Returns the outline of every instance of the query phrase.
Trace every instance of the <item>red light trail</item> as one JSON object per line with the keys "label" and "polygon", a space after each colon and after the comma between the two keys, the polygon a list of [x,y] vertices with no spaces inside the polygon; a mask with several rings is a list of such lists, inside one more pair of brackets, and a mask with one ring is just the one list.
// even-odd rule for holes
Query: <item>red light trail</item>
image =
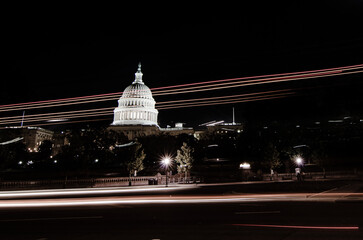
{"label": "red light trail", "polygon": [[[339,76],[359,73],[363,72],[363,64],[350,66],[298,72],[247,77],[226,79],[192,83],[162,87],[152,88],[154,96],[170,95],[190,93],[205,91],[219,90],[223,89],[284,82],[335,76]],[[161,102],[156,103],[159,110],[164,110],[176,108],[196,107],[257,101],[275,99],[292,96],[298,94],[290,89],[281,89],[279,90],[223,96],[176,100]],[[6,112],[27,109],[55,107],[80,104],[93,103],[103,101],[109,101],[118,99],[121,92],[116,93],[111,93],[69,98],[13,104],[3,105],[0,106],[0,112]],[[91,117],[111,115],[113,107],[107,107],[105,108],[96,108],[80,110],[56,112],[27,115],[23,122],[55,121],[53,123],[48,123],[45,125],[64,123],[64,119]],[[16,124],[21,122],[21,116],[0,117],[0,125]]]}
{"label": "red light trail", "polygon": [[[307,79],[317,77],[345,75],[341,71],[349,71],[363,68],[363,64],[356,65],[337,68],[324,69],[290,73],[276,74],[248,77],[226,79],[210,81],[185,84],[162,87],[152,88],[153,94],[154,96],[163,95],[187,93],[201,91],[205,91],[229,88],[264,84]],[[0,112],[18,110],[38,108],[63,106],[67,105],[89,103],[114,100],[118,99],[122,92],[115,93],[111,93],[94,95],[78,97],[59,99],[13,104],[0,105]],[[195,85],[204,85],[202,86],[184,88],[187,86],[192,86]],[[358,73],[363,71],[356,71],[354,72],[349,72],[349,74]],[[163,89],[168,89],[170,88],[182,88],[180,89],[160,90]],[[212,84],[210,83],[224,82],[217,84]],[[278,76],[286,76],[284,77],[276,77]],[[231,86],[225,86],[227,85],[233,85]],[[193,89],[193,91],[187,91]],[[247,80],[252,79],[254,80]]]}
{"label": "red light trail", "polygon": [[[254,101],[271,99],[285,97],[295,93],[288,90],[281,90],[262,92],[235,95],[227,96],[223,96],[207,98],[191,99],[173,101],[163,102],[158,103],[158,109],[162,110],[163,109],[180,108],[200,106],[216,105],[230,103],[234,103]],[[80,118],[87,117],[92,117],[106,115],[113,115],[113,108],[107,108],[89,109],[86,111],[79,110],[75,111],[62,112],[56,113],[35,114],[31,115],[24,119],[24,123],[25,122],[50,121],[60,119]],[[0,118],[1,122],[0,124],[9,124],[18,123],[23,120],[18,117],[4,117]],[[213,99],[220,99],[218,100],[211,100]]]}

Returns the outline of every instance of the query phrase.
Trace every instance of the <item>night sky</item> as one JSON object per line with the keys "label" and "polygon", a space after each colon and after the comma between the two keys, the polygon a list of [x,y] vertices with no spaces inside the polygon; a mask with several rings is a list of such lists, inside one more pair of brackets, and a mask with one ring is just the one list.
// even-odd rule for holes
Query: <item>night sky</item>
{"label": "night sky", "polygon": [[[6,104],[117,92],[121,92],[133,81],[138,62],[142,62],[143,80],[150,88],[220,79],[338,67],[363,63],[363,3],[358,1],[313,1],[294,1],[293,3],[268,5],[259,2],[255,5],[245,3],[227,6],[204,6],[200,8],[195,6],[134,6],[130,7],[110,6],[106,8],[63,6],[40,8],[10,8],[2,24],[2,70],[0,94],[0,104]],[[296,119],[306,118],[310,119],[335,118],[351,115],[363,117],[363,73],[350,76],[311,80],[260,87],[252,87],[179,96],[155,97],[156,101],[205,97],[295,87],[318,87],[311,90],[303,91],[297,96],[285,99],[227,105],[169,110],[160,110],[159,121],[163,125],[178,121],[193,125],[212,120],[232,120],[232,105],[236,110],[237,121]],[[117,101],[105,103],[101,106],[117,106]],[[59,108],[52,111],[63,110]]]}

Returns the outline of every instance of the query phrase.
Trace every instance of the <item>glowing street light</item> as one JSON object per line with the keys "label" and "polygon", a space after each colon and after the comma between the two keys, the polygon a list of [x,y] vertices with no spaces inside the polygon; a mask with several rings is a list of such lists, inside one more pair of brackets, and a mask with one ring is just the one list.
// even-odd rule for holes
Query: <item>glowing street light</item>
{"label": "glowing street light", "polygon": [[162,162],[165,168],[166,176],[166,187],[168,187],[168,168],[171,162],[171,158],[169,157],[164,157],[162,160]]}
{"label": "glowing street light", "polygon": [[303,159],[301,157],[297,157],[295,160],[296,164],[299,166],[303,164]]}
{"label": "glowing street light", "polygon": [[301,168],[300,168],[303,164],[303,158],[299,156],[298,155],[295,159],[295,162],[297,166],[297,168],[295,168],[295,173],[298,181],[302,181],[303,180],[301,176]]}
{"label": "glowing street light", "polygon": [[245,163],[241,163],[239,166],[240,169],[242,169],[246,170],[251,169],[251,165],[249,163],[243,162]]}
{"label": "glowing street light", "polygon": [[166,167],[170,164],[171,160],[170,157],[164,157],[162,161],[165,167],[166,165]]}

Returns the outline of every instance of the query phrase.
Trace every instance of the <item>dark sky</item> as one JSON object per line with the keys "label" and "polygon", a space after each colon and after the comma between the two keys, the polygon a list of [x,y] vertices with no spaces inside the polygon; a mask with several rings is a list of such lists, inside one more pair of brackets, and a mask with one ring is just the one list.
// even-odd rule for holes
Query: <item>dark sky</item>
{"label": "dark sky", "polygon": [[[133,80],[138,61],[142,62],[145,82],[150,88],[178,84],[247,76],[329,68],[363,63],[363,5],[360,1],[294,1],[294,3],[266,5],[262,2],[224,6],[139,6],[109,6],[103,8],[84,6],[47,6],[27,8],[10,7],[2,23],[2,82],[0,90],[0,104],[53,99],[123,91]],[[318,90],[309,91],[301,96],[290,99],[235,105],[239,120],[272,119],[307,116],[313,118],[325,116],[340,116],[346,114],[362,114],[362,74],[352,77],[332,78],[328,80],[308,81],[293,85],[289,84],[274,86],[270,88],[321,86]],[[193,124],[216,119],[231,120],[231,105],[215,107],[205,107],[164,111],[160,111],[159,118],[162,124],[174,121],[183,121]],[[196,95],[186,95],[171,98],[186,98],[206,96],[213,96],[214,93],[200,93]],[[269,88],[245,88],[234,91],[241,92],[269,90]],[[214,94],[219,95],[236,93],[227,91]],[[115,101],[102,106],[117,106]],[[162,101],[168,99],[163,97],[155,100]]]}

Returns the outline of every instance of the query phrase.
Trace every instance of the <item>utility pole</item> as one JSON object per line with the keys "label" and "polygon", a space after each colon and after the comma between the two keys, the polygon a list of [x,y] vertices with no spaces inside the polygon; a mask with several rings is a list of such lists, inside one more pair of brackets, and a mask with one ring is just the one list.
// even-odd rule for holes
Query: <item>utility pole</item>
{"label": "utility pole", "polygon": [[23,112],[21,123],[21,127],[23,127],[23,125],[25,114],[25,109]]}
{"label": "utility pole", "polygon": [[232,110],[233,108],[233,119],[232,124],[235,125],[236,125],[235,120],[235,111],[233,106]]}

